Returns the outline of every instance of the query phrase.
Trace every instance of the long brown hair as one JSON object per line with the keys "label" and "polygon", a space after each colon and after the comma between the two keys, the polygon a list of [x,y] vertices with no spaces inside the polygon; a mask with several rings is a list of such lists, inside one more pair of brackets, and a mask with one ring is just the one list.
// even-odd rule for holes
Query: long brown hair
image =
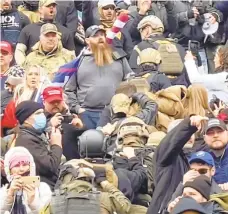
{"label": "long brown hair", "polygon": [[217,69],[220,71],[227,71],[228,73],[228,46],[221,46],[218,50],[217,52],[219,57],[220,67]]}
{"label": "long brown hair", "polygon": [[188,92],[185,102],[184,100],[184,105],[185,111],[184,116],[196,115],[205,116],[209,113],[212,113],[212,111],[210,108],[208,100],[208,95],[207,91],[205,87],[199,84],[193,84],[188,88]]}

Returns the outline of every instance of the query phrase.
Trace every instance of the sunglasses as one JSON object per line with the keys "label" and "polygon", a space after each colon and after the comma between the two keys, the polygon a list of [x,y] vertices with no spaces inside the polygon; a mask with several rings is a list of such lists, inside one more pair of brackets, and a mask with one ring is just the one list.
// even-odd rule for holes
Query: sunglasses
{"label": "sunglasses", "polygon": [[114,10],[115,10],[115,7],[113,5],[109,5],[102,8],[104,10],[109,10],[107,9]]}
{"label": "sunglasses", "polygon": [[199,174],[204,175],[208,172],[209,169],[203,168],[197,170],[193,169],[193,170],[198,171]]}

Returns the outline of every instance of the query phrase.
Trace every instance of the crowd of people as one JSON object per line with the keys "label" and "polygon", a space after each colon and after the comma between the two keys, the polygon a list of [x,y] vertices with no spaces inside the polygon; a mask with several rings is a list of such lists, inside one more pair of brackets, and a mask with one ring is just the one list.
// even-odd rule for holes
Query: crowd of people
{"label": "crowd of people", "polygon": [[27,214],[33,213],[42,214],[77,213],[106,214],[219,214],[228,213],[228,1],[200,1],[106,0],[86,1],[38,0],[32,1],[0,0],[1,22],[0,60],[1,72],[1,164],[0,213]]}

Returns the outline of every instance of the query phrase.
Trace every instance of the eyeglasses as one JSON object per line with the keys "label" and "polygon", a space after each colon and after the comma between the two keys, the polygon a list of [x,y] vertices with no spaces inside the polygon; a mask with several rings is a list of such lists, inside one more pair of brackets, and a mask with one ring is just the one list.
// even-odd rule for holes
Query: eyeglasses
{"label": "eyeglasses", "polygon": [[104,10],[109,10],[107,9],[114,10],[115,10],[115,7],[113,5],[109,5],[102,8]]}

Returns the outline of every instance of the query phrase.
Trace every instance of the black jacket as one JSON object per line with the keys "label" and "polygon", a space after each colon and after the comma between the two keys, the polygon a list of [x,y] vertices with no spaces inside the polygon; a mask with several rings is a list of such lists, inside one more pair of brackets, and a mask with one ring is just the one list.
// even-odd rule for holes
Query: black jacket
{"label": "black jacket", "polygon": [[56,22],[62,25],[70,30],[73,34],[74,35],[78,26],[78,14],[74,4],[74,1],[65,1],[57,0],[58,5],[57,6]]}
{"label": "black jacket", "polygon": [[133,44],[136,45],[140,42],[142,41],[140,33],[137,28],[138,25],[141,20],[148,15],[154,15],[158,17],[162,22],[165,28],[165,32],[167,31],[168,27],[167,14],[165,6],[163,2],[155,1],[157,2],[153,2],[152,5],[151,10],[149,10],[145,16],[139,15],[138,11],[134,11],[130,13],[130,18],[127,24],[126,23],[126,28],[128,29],[130,34],[132,38]]}
{"label": "black jacket", "polygon": [[21,146],[26,148],[32,155],[33,156],[36,167],[36,174],[40,176],[41,180],[42,181],[50,185],[51,188],[53,188],[57,180],[58,176],[58,168],[60,164],[61,160],[62,152],[62,148],[56,145],[51,145],[49,150],[47,143],[42,135],[42,133],[32,128],[25,127],[21,126],[19,131],[18,136],[16,140],[15,146]]}
{"label": "black jacket", "polygon": [[[135,116],[139,118],[145,122],[146,124],[151,125],[154,123],[156,115],[157,115],[158,107],[156,103],[150,99],[149,98],[148,96],[142,93],[136,93],[132,96],[133,102],[137,102],[141,108],[141,111],[136,114]],[[102,112],[98,123],[98,127],[102,127],[106,125],[108,123],[112,123],[112,119],[110,106],[107,106]]]}
{"label": "black jacket", "polygon": [[118,189],[128,198],[132,201],[133,201],[136,194],[139,193],[144,184],[147,185],[147,175],[145,170],[141,162],[137,157],[133,157],[133,158],[127,160],[127,168],[118,168],[118,166],[116,163],[115,168],[115,173],[117,174],[118,178]]}
{"label": "black jacket", "polygon": [[1,90],[1,114],[3,114],[6,107],[10,101],[13,97],[13,93],[12,93],[7,90]]}
{"label": "black jacket", "polygon": [[155,171],[154,175],[155,181],[155,188],[150,206],[147,213],[150,214],[156,214],[160,213],[166,207],[177,187],[182,180],[183,176],[189,169],[189,165],[186,156],[183,152],[183,148],[190,138],[197,130],[197,128],[190,125],[190,119],[186,118],[176,127],[168,133],[157,148],[154,155],[155,165]]}
{"label": "black jacket", "polygon": [[[97,1],[83,1],[82,4],[82,20],[85,30],[89,27],[93,25],[101,25],[101,23],[99,17],[98,9],[97,5]],[[121,31],[121,37],[120,39],[116,37],[114,38],[112,43],[113,49],[117,50],[122,49],[126,53],[128,58],[129,58],[133,49],[133,45],[130,34],[129,33],[127,28],[126,30],[125,26]]]}
{"label": "black jacket", "polygon": [[[187,87],[191,84],[186,70],[184,66],[182,73],[182,74],[175,78],[170,78],[172,85],[184,85]],[[138,74],[140,71],[140,69],[138,65],[137,64],[137,59],[139,55],[137,51],[134,49],[133,49],[129,62],[130,66],[134,72]],[[141,41],[137,46],[140,51],[145,50],[143,49],[152,48],[157,49],[159,48],[155,46],[147,41]],[[186,54],[185,50],[181,45],[174,43],[176,46],[178,50],[183,63],[184,63],[184,58]],[[150,39],[151,37],[156,43],[156,40],[165,40],[165,37],[162,35],[154,35],[156,36],[151,35]]]}
{"label": "black jacket", "polygon": [[[45,22],[37,22],[39,23],[35,23],[27,25],[21,32],[18,41],[18,43],[20,43],[24,44],[27,48],[26,55],[27,55],[31,52],[31,48],[40,40],[39,38],[40,34],[40,30],[43,24],[45,24]],[[65,48],[69,50],[75,50],[75,47],[73,35],[70,30],[60,24],[56,23],[55,24],[59,32],[62,34],[61,39],[64,48]]]}

